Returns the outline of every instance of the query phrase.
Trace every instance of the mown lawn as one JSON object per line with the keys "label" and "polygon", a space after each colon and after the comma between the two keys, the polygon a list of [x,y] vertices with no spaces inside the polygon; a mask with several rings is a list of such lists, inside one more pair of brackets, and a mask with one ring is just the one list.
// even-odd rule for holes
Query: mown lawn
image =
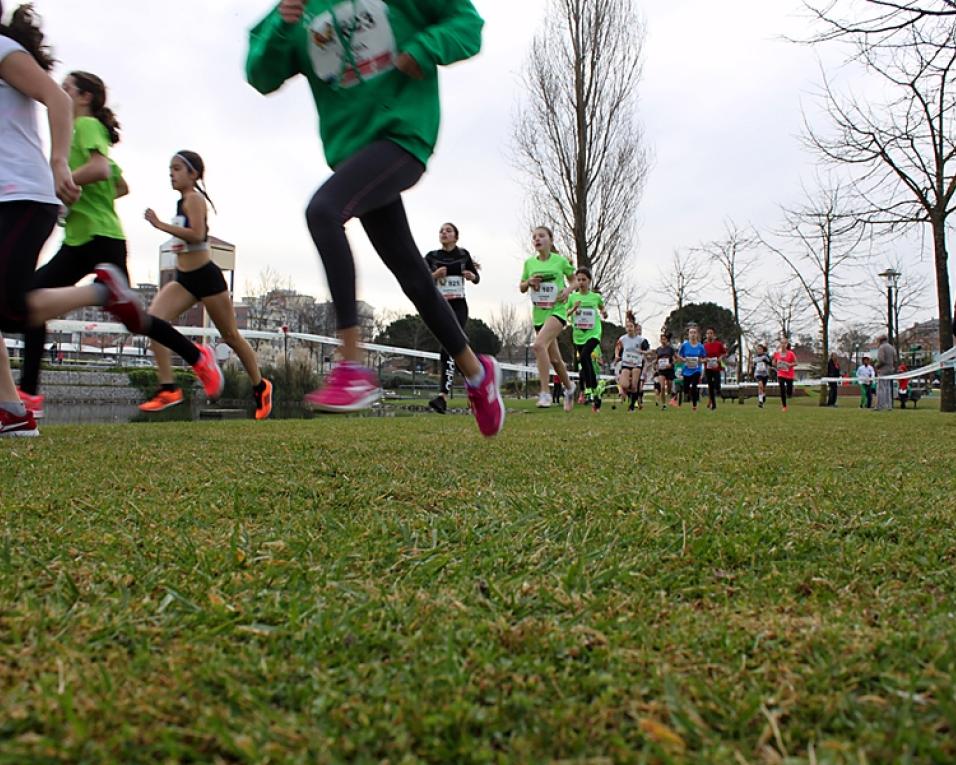
{"label": "mown lawn", "polygon": [[925,409],[881,414],[859,411],[849,400],[834,412],[801,402],[788,413],[727,405],[715,412],[606,410],[515,414],[498,440],[482,440],[468,417],[325,418],[291,421],[45,427],[41,439],[0,442],[0,763],[547,763],[950,763],[956,761],[956,505],[953,494],[956,418]]}

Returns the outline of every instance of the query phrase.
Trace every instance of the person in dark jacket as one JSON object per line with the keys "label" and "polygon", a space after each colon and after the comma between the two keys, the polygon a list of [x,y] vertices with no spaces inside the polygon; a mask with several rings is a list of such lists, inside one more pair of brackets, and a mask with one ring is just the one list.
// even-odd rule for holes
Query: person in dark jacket
{"label": "person in dark jacket", "polygon": [[[459,231],[456,225],[451,223],[444,223],[439,230],[439,239],[442,248],[425,254],[425,261],[438,289],[454,312],[460,326],[464,329],[468,319],[468,307],[465,295],[465,285],[469,282],[477,284],[480,279],[478,268],[468,251],[458,246]],[[440,414],[445,414],[447,407],[447,399],[450,394],[456,369],[454,362],[443,347],[440,356],[440,370],[441,378],[439,394],[429,402],[429,407]]]}
{"label": "person in dark jacket", "polygon": [[[839,378],[841,373],[838,354],[834,352],[829,355],[826,376],[829,378]],[[838,383],[831,379],[827,384],[828,390],[827,407],[837,407]]]}

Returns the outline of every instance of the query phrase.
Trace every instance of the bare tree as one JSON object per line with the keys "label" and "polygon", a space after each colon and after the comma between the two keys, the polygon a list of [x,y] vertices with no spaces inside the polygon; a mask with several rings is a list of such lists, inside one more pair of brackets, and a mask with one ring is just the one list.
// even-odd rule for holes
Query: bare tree
{"label": "bare tree", "polygon": [[763,315],[769,319],[773,324],[776,336],[790,337],[801,331],[805,326],[803,318],[807,308],[807,302],[804,289],[800,284],[795,285],[791,283],[769,287],[765,292],[762,301]]}
{"label": "bare tree", "polygon": [[649,293],[648,289],[640,288],[632,278],[626,278],[615,295],[609,298],[605,296],[605,302],[609,309],[615,308],[618,318],[618,324],[623,326],[626,320],[627,311],[632,311],[637,319],[641,322],[641,307],[645,305]]}
{"label": "bare tree", "polygon": [[872,344],[874,333],[872,326],[864,323],[857,322],[846,325],[837,337],[838,346],[851,360],[855,365],[859,365],[861,352]]}
{"label": "bare tree", "polygon": [[899,351],[899,336],[903,322],[908,322],[915,319],[917,313],[930,307],[927,298],[931,293],[931,283],[925,274],[915,270],[912,264],[905,263],[903,258],[897,254],[889,257],[882,267],[871,267],[868,272],[868,284],[866,306],[868,314],[881,317],[885,324],[887,312],[886,285],[883,277],[877,272],[883,269],[891,269],[899,274],[896,287],[893,291],[891,308],[894,330],[893,339]]}
{"label": "bare tree", "polygon": [[[822,30],[811,38],[811,42],[823,42],[851,38],[865,37],[870,45],[889,46],[894,44],[894,38],[912,26],[929,21],[939,21],[956,15],[956,0],[850,0],[826,0],[822,2],[803,2],[804,6],[815,20],[822,24]],[[843,15],[838,11],[846,9]]]}
{"label": "bare tree", "polygon": [[[764,245],[777,254],[795,278],[819,323],[820,375],[825,377],[829,346],[830,327],[834,305],[840,298],[842,290],[850,285],[846,280],[848,273],[861,259],[861,246],[867,236],[867,227],[846,201],[847,189],[837,181],[818,182],[818,188],[811,191],[805,189],[806,201],[801,207],[791,209],[783,208],[783,223],[774,235],[775,244],[763,239]],[[821,407],[826,404],[826,387],[822,386],[820,400]]]}
{"label": "bare tree", "polygon": [[499,306],[498,310],[493,312],[489,322],[489,326],[499,339],[501,346],[500,354],[504,356],[509,362],[514,362],[516,353],[521,349],[528,334],[526,312],[520,311],[514,304],[504,303]]}
{"label": "bare tree", "polygon": [[[663,292],[667,294],[673,305],[679,312],[685,304],[694,300],[707,279],[709,262],[706,257],[696,256],[691,253],[684,253],[675,248],[669,270],[660,272],[660,281]],[[664,306],[670,310],[672,306]]]}
{"label": "bare tree", "polygon": [[691,252],[704,254],[717,266],[731,297],[732,311],[737,329],[737,336],[734,340],[739,358],[743,358],[743,315],[742,301],[748,294],[747,279],[757,262],[754,250],[760,243],[759,237],[751,229],[740,229],[732,219],[727,219],[724,225],[725,229],[724,236],[718,239],[703,243]]}
{"label": "bare tree", "polygon": [[[273,318],[280,306],[280,296],[283,290],[291,289],[292,281],[291,277],[282,275],[271,266],[267,266],[259,272],[257,282],[253,283],[246,281],[245,286],[245,295],[243,300],[249,308],[248,320],[249,328],[253,330],[264,331],[275,329]],[[262,341],[254,338],[250,343],[257,352]]]}
{"label": "bare tree", "polygon": [[535,37],[522,79],[528,98],[516,115],[513,140],[516,166],[528,176],[531,188],[529,204],[543,223],[553,222],[558,238],[573,243],[577,265],[591,268],[595,287],[609,299],[617,293],[630,266],[630,256],[634,251],[634,219],[649,169],[642,131],[635,119],[636,93],[642,70],[643,28],[632,0],[549,0],[546,22]]}
{"label": "bare tree", "polygon": [[[848,36],[868,74],[877,79],[886,95],[883,103],[863,102],[852,96],[839,96],[828,78],[824,78],[824,103],[833,129],[829,134],[818,128],[807,127],[809,142],[825,160],[849,166],[855,173],[855,190],[866,203],[868,220],[898,230],[918,225],[928,226],[932,233],[939,328],[939,344],[941,352],[953,347],[953,332],[946,235],[949,216],[956,208],[956,92],[953,80],[956,61],[956,16],[938,16],[917,20],[896,32],[890,45],[875,43],[864,32]],[[953,369],[942,370],[941,411],[956,412],[956,389]]]}

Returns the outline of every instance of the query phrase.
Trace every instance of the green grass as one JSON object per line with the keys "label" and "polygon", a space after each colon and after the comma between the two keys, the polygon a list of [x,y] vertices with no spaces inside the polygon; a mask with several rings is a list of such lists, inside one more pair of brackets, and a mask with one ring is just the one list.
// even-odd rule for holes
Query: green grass
{"label": "green grass", "polygon": [[956,760],[956,504],[953,489],[956,419],[930,411],[862,412],[850,401],[831,411],[801,400],[789,413],[726,404],[715,413],[680,411],[527,412],[513,415],[500,438],[484,441],[466,416],[435,416],[43,428],[43,438],[0,442],[0,763],[542,763],[950,763]]}

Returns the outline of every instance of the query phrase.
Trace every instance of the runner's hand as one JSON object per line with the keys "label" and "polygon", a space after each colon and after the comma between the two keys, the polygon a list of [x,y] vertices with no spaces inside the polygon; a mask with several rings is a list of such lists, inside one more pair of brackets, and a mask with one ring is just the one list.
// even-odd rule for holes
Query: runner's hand
{"label": "runner's hand", "polygon": [[447,267],[443,266],[434,271],[432,275],[436,280],[445,278],[447,275]]}
{"label": "runner's hand", "polygon": [[397,69],[403,73],[411,79],[420,80],[424,78],[424,74],[418,62],[410,55],[406,53],[401,53],[396,60],[395,64]]}
{"label": "runner's hand", "polygon": [[542,280],[540,276],[534,276],[528,279],[528,286],[532,289],[536,290],[540,289],[541,282]]}
{"label": "runner's hand", "polygon": [[152,208],[149,208],[145,211],[144,216],[145,220],[155,227],[158,227],[159,221],[160,223],[158,216]]}
{"label": "runner's hand", "polygon": [[66,161],[56,162],[52,167],[57,197],[67,206],[74,204],[80,198],[81,190],[74,181],[69,167]]}
{"label": "runner's hand", "polygon": [[305,0],[281,0],[278,7],[279,14],[283,21],[287,23],[298,23],[301,19],[304,13],[305,5]]}
{"label": "runner's hand", "polygon": [[470,282],[474,282],[476,277],[474,273],[468,270],[463,270],[462,274],[465,279]]}

